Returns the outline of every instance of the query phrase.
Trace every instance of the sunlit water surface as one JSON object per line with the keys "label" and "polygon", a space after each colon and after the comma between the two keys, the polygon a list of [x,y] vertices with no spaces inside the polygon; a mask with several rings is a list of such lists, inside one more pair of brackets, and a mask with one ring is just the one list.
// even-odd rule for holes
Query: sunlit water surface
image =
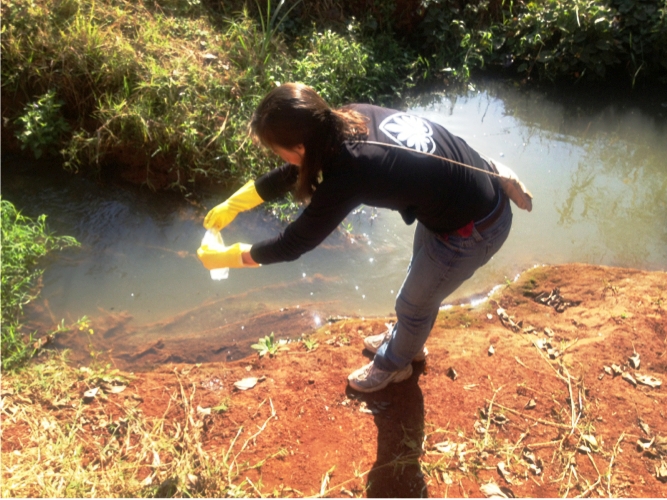
{"label": "sunlit water surface", "polygon": [[[313,325],[329,314],[369,316],[392,314],[395,296],[402,283],[411,254],[414,226],[406,226],[397,213],[364,207],[346,220],[354,226],[355,243],[346,242],[340,235],[295,262],[271,265],[256,269],[231,270],[229,279],[214,283],[194,255],[203,234],[201,223],[204,213],[175,196],[103,186],[76,177],[55,182],[28,173],[3,175],[3,196],[17,204],[28,215],[47,214],[50,227],[61,234],[74,235],[83,245],[80,250],[63,252],[49,260],[41,299],[47,303],[55,322],[112,311],[129,311],[137,324],[159,320],[193,308],[212,299],[234,295],[253,304],[262,303],[274,308],[299,306],[313,310]],[[451,302],[486,293],[494,286],[535,265],[580,262],[656,270],[667,269],[667,136],[664,119],[666,102],[647,112],[626,103],[585,107],[560,104],[535,92],[521,92],[505,86],[492,86],[453,96],[445,94],[428,96],[411,111],[446,126],[480,152],[510,165],[534,194],[534,208],[531,214],[514,207],[514,223],[508,241],[497,255],[446,301]],[[274,235],[278,229],[255,211],[241,215],[223,232],[226,242],[244,241],[250,243]],[[224,198],[217,196],[204,201],[208,209]]]}

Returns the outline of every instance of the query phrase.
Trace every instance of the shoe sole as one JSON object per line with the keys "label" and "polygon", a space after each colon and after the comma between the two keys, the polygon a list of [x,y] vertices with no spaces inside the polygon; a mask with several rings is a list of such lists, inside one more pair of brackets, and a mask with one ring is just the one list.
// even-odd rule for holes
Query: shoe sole
{"label": "shoe sole", "polygon": [[[422,352],[419,353],[413,357],[412,361],[415,362],[421,362],[425,361],[425,360],[428,355],[428,349],[425,347],[423,347]],[[364,342],[364,348],[370,352],[374,354],[377,352],[377,348],[370,346]]]}
{"label": "shoe sole", "polygon": [[348,382],[351,388],[359,392],[368,393],[375,392],[381,390],[385,388],[391,383],[397,383],[401,382],[410,378],[413,372],[413,369],[411,365],[408,365],[409,369],[405,370],[405,372],[399,374],[393,378],[389,378],[382,383],[378,385],[371,388],[367,388],[358,386],[353,381],[348,379]]}

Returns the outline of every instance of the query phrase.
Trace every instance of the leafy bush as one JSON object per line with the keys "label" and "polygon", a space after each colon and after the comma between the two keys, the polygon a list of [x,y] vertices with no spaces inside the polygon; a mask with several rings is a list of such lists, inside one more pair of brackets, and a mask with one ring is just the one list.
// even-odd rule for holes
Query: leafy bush
{"label": "leafy bush", "polygon": [[[474,0],[463,5],[454,0],[430,0],[423,3],[427,8],[416,39],[434,68],[460,78],[467,79],[472,69],[485,67],[512,68],[520,75],[550,80],[563,79],[582,79],[604,80],[610,72],[625,71],[633,85],[639,76],[649,77],[664,74],[667,67],[667,4],[662,0],[548,0],[491,2],[487,0]],[[500,14],[493,8],[501,4]]]}
{"label": "leafy bush", "polygon": [[24,147],[40,155],[51,148],[63,151],[66,168],[101,172],[154,187],[192,191],[198,183],[235,185],[265,172],[275,162],[247,139],[247,123],[259,100],[280,81],[296,80],[314,86],[333,106],[353,101],[385,104],[400,97],[416,83],[435,80],[466,81],[474,70],[498,68],[518,76],[551,80],[604,79],[625,71],[628,81],[664,77],[667,70],[667,8],[664,0],[424,0],[420,1],[370,0],[366,2],[303,2],[299,0],[263,0],[210,3],[199,0],[96,0],[2,0],[2,67],[3,117],[15,130]]}
{"label": "leafy bush", "polygon": [[409,87],[412,80],[413,67],[412,60],[393,38],[380,34],[364,34],[362,26],[357,22],[351,22],[345,28],[346,32],[342,34],[331,29],[319,30],[314,25],[312,30],[301,38],[295,49],[292,63],[283,69],[277,69],[275,79],[279,81],[296,81],[305,83],[315,88],[325,100],[335,107],[352,101],[373,102],[383,103],[399,96],[404,89]]}
{"label": "leafy bush", "polygon": [[56,100],[55,92],[51,90],[36,100],[26,106],[22,115],[16,118],[21,127],[17,131],[17,137],[21,143],[22,150],[29,146],[36,158],[40,158],[44,152],[49,152],[58,143],[61,136],[70,129],[60,112],[62,101]]}
{"label": "leafy bush", "polygon": [[532,3],[528,4],[524,13],[518,16],[515,27],[517,34],[507,40],[507,45],[514,57],[521,61],[517,69],[520,72],[530,72],[537,63],[541,76],[548,78],[563,75],[573,74],[578,75],[586,71],[591,71],[599,77],[604,77],[607,67],[620,62],[614,49],[613,22],[613,10],[603,3],[574,0],[558,1],[548,0],[548,9]]}
{"label": "leafy bush", "polygon": [[415,40],[422,54],[431,61],[431,66],[435,71],[434,77],[441,73],[459,80],[467,80],[474,68],[483,68],[494,50],[494,35],[489,29],[488,0],[468,2],[460,9],[458,2],[451,0],[429,0],[423,3],[427,8]]}
{"label": "leafy bush", "polygon": [[0,200],[1,206],[2,229],[1,266],[2,270],[1,283],[2,317],[1,335],[2,341],[1,351],[3,368],[10,369],[18,365],[30,356],[33,352],[30,345],[32,338],[25,342],[21,330],[21,320],[23,313],[23,307],[37,296],[36,288],[37,282],[44,271],[37,266],[39,259],[49,252],[80,245],[75,239],[67,236],[58,237],[50,235],[45,227],[46,216],[42,215],[33,220],[20,214],[12,203],[6,200]]}

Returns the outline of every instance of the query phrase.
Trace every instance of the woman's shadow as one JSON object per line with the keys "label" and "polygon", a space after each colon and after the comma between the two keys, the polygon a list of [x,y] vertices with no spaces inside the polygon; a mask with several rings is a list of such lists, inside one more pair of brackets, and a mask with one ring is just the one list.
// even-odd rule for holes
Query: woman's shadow
{"label": "woman's shadow", "polygon": [[403,498],[428,497],[428,492],[420,466],[420,458],[424,436],[424,405],[423,396],[418,384],[419,378],[424,371],[425,363],[413,363],[413,374],[409,379],[390,386],[376,393],[359,395],[348,388],[349,396],[365,402],[374,415],[374,420],[378,429],[377,458],[368,476],[366,491],[367,496],[373,498]]}

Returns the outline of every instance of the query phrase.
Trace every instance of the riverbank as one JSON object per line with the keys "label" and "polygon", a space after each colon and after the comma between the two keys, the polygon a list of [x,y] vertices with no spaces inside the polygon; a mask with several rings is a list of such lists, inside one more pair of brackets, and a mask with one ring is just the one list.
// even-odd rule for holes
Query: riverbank
{"label": "riverbank", "polygon": [[328,2],[326,7],[306,1],[277,2],[154,0],[143,2],[100,0],[96,2],[31,0],[2,1],[2,140],[4,151],[23,149],[36,157],[59,157],[69,171],[145,185],[155,190],[170,189],[191,196],[206,188],[223,189],[238,186],[266,171],[276,161],[252,145],[247,136],[247,122],[262,96],[281,82],[298,81],[314,87],[333,107],[353,102],[400,105],[416,86],[444,88],[469,82],[472,74],[488,72],[524,85],[540,82],[562,86],[572,93],[573,87],[596,81],[632,92],[649,83],[663,89],[667,81],[667,35],[664,3],[658,0],[587,2],[583,0],[544,2],[377,0],[370,2]]}
{"label": "riverbank", "polygon": [[[55,359],[2,378],[3,496],[238,496],[349,496],[412,497],[481,496],[490,482],[518,497],[593,496],[663,497],[666,490],[667,456],[665,386],[667,382],[666,273],[574,264],[533,268],[478,307],[455,307],[442,312],[427,343],[430,353],[426,363],[415,363],[413,377],[371,395],[357,395],[346,387],[347,374],[370,359],[362,351],[362,337],[383,330],[389,318],[348,318],[330,322],[301,341],[287,344],[272,357],[255,355],[229,363],[162,364],[149,371],[125,372],[103,362],[79,369]],[[153,351],[185,353],[188,343],[164,344]],[[100,325],[92,325],[95,339],[109,333]],[[238,390],[234,383],[248,378],[252,389]],[[204,346],[190,341],[192,351]]]}

